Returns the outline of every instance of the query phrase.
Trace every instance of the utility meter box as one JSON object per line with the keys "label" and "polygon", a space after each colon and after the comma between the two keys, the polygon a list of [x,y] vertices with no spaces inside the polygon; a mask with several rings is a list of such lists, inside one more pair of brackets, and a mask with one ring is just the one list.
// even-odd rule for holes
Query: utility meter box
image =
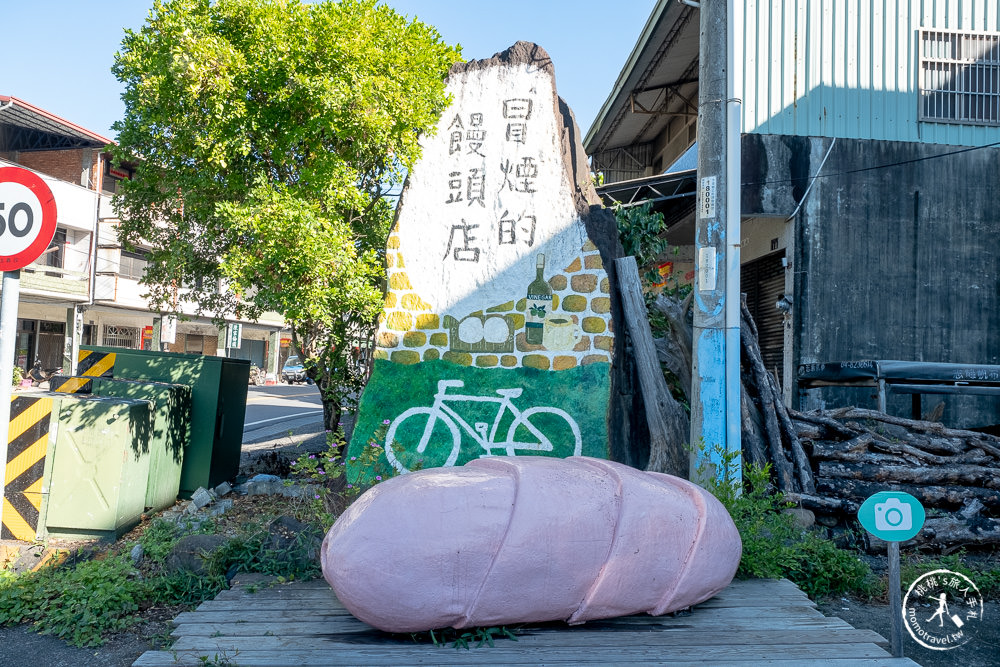
{"label": "utility meter box", "polygon": [[191,439],[184,456],[180,482],[180,495],[187,497],[200,487],[210,488],[233,478],[238,473],[251,361],[204,355],[158,352],[107,347],[82,346],[77,371],[79,375],[183,384],[191,386]]}
{"label": "utility meter box", "polygon": [[149,401],[152,405],[153,415],[150,436],[150,460],[145,499],[146,508],[158,511],[173,505],[177,500],[184,456],[190,441],[191,427],[191,389],[188,385],[134,380],[125,380],[96,377],[57,375],[50,379],[50,387],[54,392],[67,393],[90,394],[97,396],[126,398]]}
{"label": "utility meter box", "polygon": [[39,483],[37,535],[38,539],[57,538],[116,537],[126,532],[139,522],[145,506],[146,485],[150,461],[151,404],[147,401],[74,395],[51,392],[25,392],[19,394],[18,399],[39,399],[51,409],[45,458]]}

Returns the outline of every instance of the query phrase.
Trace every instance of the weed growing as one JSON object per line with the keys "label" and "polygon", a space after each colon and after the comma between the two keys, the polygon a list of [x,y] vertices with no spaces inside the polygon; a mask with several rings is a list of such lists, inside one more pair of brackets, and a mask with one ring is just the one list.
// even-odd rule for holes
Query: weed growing
{"label": "weed growing", "polygon": [[[314,512],[329,525],[355,499],[367,489],[396,475],[396,471],[389,463],[384,453],[384,442],[389,423],[387,419],[380,427],[358,455],[345,458],[347,447],[342,428],[327,432],[327,447],[323,452],[302,455],[290,464],[295,476],[320,488],[314,499]],[[353,481],[347,481],[349,468]]]}
{"label": "weed growing", "polygon": [[744,465],[742,488],[735,475],[739,455],[735,452],[727,452],[716,446],[714,453],[720,461],[720,475],[705,475],[708,490],[720,500],[730,513],[739,531],[743,544],[743,555],[737,573],[738,578],[787,578],[794,582],[811,598],[825,595],[851,593],[868,597],[881,594],[884,584],[855,553],[839,548],[829,540],[809,530],[803,530],[795,525],[793,517],[781,511],[791,506],[770,484],[770,467]]}
{"label": "weed growing", "polygon": [[[129,554],[136,542],[123,542],[92,559],[20,574],[5,570],[0,571],[0,625],[31,623],[37,632],[58,636],[76,646],[98,646],[106,636],[126,629],[139,620],[140,611],[153,607],[192,607],[216,595],[228,586],[227,581],[237,572],[257,572],[279,576],[279,580],[314,577],[320,573],[315,539],[327,525],[306,510],[298,514],[310,524],[289,542],[275,543],[267,528],[272,517],[265,515],[240,525],[221,547],[205,558],[205,572],[171,569],[167,562],[172,549],[180,538],[193,533],[218,533],[219,525],[205,521],[196,529],[158,519],[147,525],[136,541],[143,547],[144,556],[140,566],[134,566]],[[274,507],[279,514],[287,513],[288,507]]]}
{"label": "weed growing", "polygon": [[970,578],[984,597],[990,599],[1000,597],[1000,560],[996,554],[977,565],[963,549],[948,555],[933,555],[905,554],[901,565],[901,580],[905,586],[930,571],[944,569],[963,574]]}

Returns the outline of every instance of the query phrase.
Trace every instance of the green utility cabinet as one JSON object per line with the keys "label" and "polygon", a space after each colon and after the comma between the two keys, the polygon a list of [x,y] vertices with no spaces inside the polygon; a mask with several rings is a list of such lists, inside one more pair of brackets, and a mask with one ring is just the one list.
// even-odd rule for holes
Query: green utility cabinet
{"label": "green utility cabinet", "polygon": [[191,426],[191,388],[187,385],[134,380],[112,379],[102,377],[68,376],[56,375],[49,380],[52,391],[110,397],[116,397],[150,401],[153,413],[150,437],[150,453],[149,474],[146,484],[145,507],[158,511],[173,505],[177,500],[184,456],[190,440]]}
{"label": "green utility cabinet", "polygon": [[235,477],[238,472],[251,361],[213,356],[136,350],[110,347],[82,346],[78,368],[79,375],[98,376],[189,385],[191,389],[191,424],[190,443],[184,455],[180,483],[180,494],[187,497],[200,487],[210,488]]}
{"label": "green utility cabinet", "polygon": [[152,423],[150,402],[117,398],[106,398],[49,392],[31,392],[33,396],[51,398],[52,405],[47,454],[44,465],[38,537],[119,537],[138,523],[145,508],[146,483],[150,461],[149,439]]}

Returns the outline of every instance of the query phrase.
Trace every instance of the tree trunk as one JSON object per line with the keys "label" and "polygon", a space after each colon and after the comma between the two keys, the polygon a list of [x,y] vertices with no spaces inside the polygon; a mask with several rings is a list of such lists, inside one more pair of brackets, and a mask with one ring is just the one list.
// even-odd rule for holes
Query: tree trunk
{"label": "tree trunk", "polygon": [[642,293],[641,285],[634,257],[623,257],[615,261],[626,326],[632,341],[641,392],[643,397],[650,434],[650,458],[646,470],[666,473],[685,478],[689,476],[688,454],[682,446],[688,439],[689,427],[687,415],[670,393],[665,381],[655,349]]}

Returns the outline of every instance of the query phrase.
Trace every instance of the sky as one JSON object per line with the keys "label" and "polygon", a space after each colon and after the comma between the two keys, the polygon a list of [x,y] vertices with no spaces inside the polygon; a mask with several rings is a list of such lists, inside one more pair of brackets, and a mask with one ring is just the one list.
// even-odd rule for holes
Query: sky
{"label": "sky", "polygon": [[[584,135],[608,96],[657,0],[501,0],[490,2],[443,0],[384,0],[403,15],[434,25],[447,43],[461,43],[465,60],[489,57],[519,40],[533,41],[548,50],[555,66],[557,90],[574,112]],[[116,138],[110,126],[123,115],[120,86],[110,71],[125,28],[140,29],[147,16],[153,0],[0,0],[0,25],[4,25],[4,55],[0,60],[0,94],[16,97],[112,140]]]}

